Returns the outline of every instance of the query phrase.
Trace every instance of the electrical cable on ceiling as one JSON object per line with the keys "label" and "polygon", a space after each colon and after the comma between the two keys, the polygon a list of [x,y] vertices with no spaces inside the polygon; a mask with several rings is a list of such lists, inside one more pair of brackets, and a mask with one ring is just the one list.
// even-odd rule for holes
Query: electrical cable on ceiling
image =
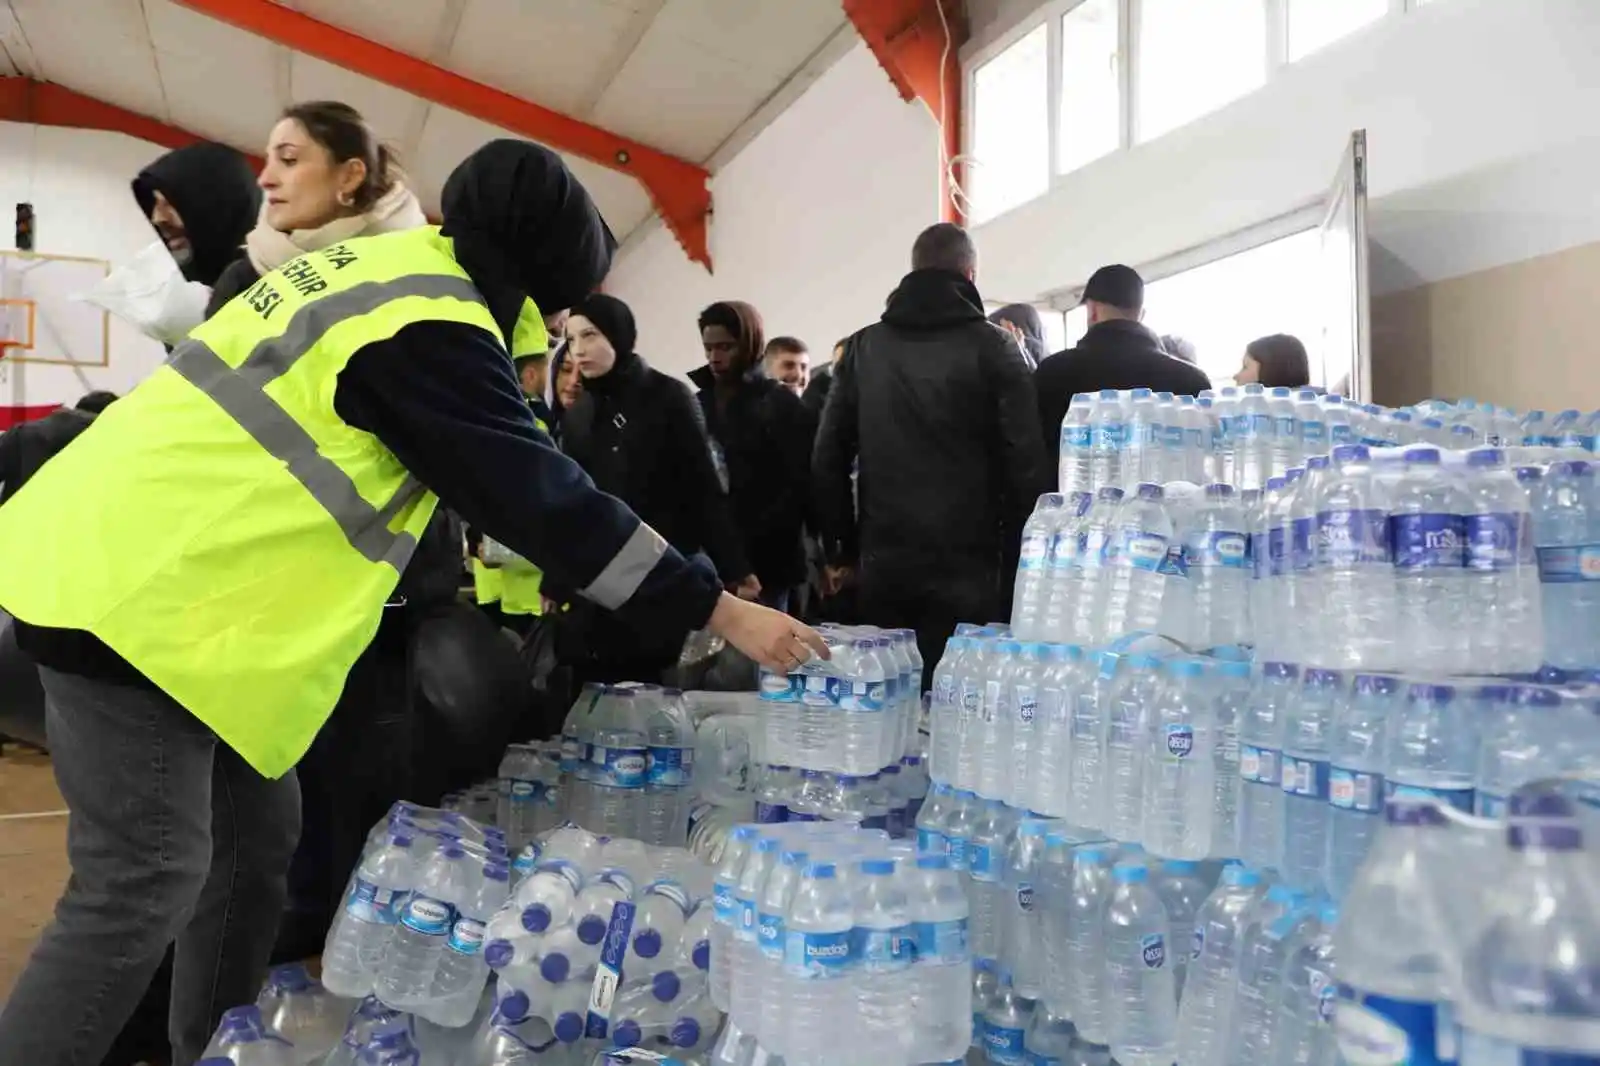
{"label": "electrical cable on ceiling", "polygon": [[[971,199],[957,178],[957,167],[962,164],[981,168],[982,161],[965,153],[949,154],[944,123],[948,110],[946,68],[953,49],[953,34],[944,7],[944,0],[934,0],[944,37],[944,43],[939,66],[939,112],[933,116],[940,129],[939,148],[941,165],[950,191],[951,199],[963,219],[970,219],[972,212]],[[924,108],[929,106],[923,100]]]}

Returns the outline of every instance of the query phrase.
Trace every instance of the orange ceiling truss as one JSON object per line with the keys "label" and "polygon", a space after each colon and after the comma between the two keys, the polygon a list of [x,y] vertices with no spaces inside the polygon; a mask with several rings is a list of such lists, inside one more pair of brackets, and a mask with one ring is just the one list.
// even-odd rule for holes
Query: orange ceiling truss
{"label": "orange ceiling truss", "polygon": [[660,215],[691,259],[711,270],[709,223],[712,207],[708,170],[693,163],[542,106],[266,0],[176,0],[184,6],[272,42],[386,84],[430,102],[476,118],[631,177],[642,183]]}
{"label": "orange ceiling truss", "polygon": [[[76,92],[59,85],[23,77],[2,77],[0,81],[0,120],[46,126],[97,130],[124,134],[172,149],[184,147],[207,139],[183,129]],[[248,155],[252,167],[259,171],[263,162],[259,156]]]}
{"label": "orange ceiling truss", "polygon": [[961,223],[965,216],[965,201],[955,193],[964,169],[960,164],[963,85],[958,51],[968,38],[964,0],[843,0],[843,9],[905,101],[922,100],[940,124],[942,140],[940,183],[943,219]]}

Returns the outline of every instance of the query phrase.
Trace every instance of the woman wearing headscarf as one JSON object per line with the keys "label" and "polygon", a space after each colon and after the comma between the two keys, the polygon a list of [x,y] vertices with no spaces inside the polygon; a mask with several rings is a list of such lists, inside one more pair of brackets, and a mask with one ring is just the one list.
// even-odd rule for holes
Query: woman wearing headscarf
{"label": "woman wearing headscarf", "polygon": [[[567,350],[583,380],[583,392],[563,417],[563,448],[605,492],[620,498],[685,556],[704,551],[712,558],[725,585],[736,587],[751,573],[712,459],[702,414],[686,384],[650,367],[636,349],[637,332],[633,314],[623,300],[595,293],[573,307],[567,322]],[[586,654],[578,668],[583,680],[619,681],[655,678],[676,662],[681,648],[618,625],[607,612],[583,611],[571,622],[584,631],[577,642]]]}
{"label": "woman wearing headscarf", "polygon": [[[419,532],[438,502],[642,631],[681,635],[705,627],[771,669],[786,672],[827,647],[816,633],[780,613],[728,596],[709,563],[685,558],[551,446],[521,395],[507,347],[528,298],[548,313],[577,303],[604,278],[616,245],[585,190],[549,149],[502,139],[475,152],[451,175],[443,194],[445,225],[345,242],[303,258],[292,272],[275,271],[192,333],[157,370],[52,461],[0,513],[0,608],[51,637],[41,658],[54,770],[67,806],[71,876],[49,926],[0,1014],[0,1063],[95,1066],[138,998],[168,943],[176,939],[171,1026],[176,1063],[197,1061],[224,1007],[253,1000],[266,970],[300,815],[293,767],[331,711],[350,668],[375,630]],[[122,680],[84,675],[73,648],[111,648],[127,670]]]}
{"label": "woman wearing headscarf", "polygon": [[1026,303],[1014,303],[1001,308],[990,315],[989,320],[1011,334],[1018,342],[1030,367],[1035,367],[1048,356],[1044,340],[1042,321],[1036,308]]}

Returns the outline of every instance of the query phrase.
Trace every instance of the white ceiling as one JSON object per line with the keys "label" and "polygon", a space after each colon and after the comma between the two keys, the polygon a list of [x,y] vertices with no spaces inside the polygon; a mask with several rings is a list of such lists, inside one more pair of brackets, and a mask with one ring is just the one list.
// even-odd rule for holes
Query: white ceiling
{"label": "white ceiling", "polygon": [[[774,116],[768,102],[796,82],[821,73],[808,68],[838,53],[835,40],[849,28],[839,0],[279,0],[289,7],[544,106],[697,163],[723,158]],[[294,100],[340,99],[361,110],[378,134],[397,148],[414,184],[430,210],[450,169],[484,141],[507,132],[308,56],[292,52],[166,0],[0,0],[0,73],[29,75],[258,154],[279,111]],[[619,239],[651,215],[645,190],[629,177],[568,155],[567,162],[588,188]]]}

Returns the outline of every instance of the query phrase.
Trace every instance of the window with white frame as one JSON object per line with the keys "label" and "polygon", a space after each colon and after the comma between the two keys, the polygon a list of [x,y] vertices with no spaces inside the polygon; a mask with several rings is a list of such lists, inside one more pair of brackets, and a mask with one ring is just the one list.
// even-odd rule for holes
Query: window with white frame
{"label": "window with white frame", "polygon": [[1158,137],[1217,109],[1264,85],[1267,73],[1266,0],[1139,0],[1135,67],[1137,140],[1144,141]]}
{"label": "window with white frame", "polygon": [[1281,0],[1285,5],[1288,61],[1294,62],[1382,18],[1390,10],[1390,0]]}
{"label": "window with white frame", "polygon": [[966,182],[973,222],[984,221],[1043,193],[1049,185],[1049,76],[1048,27],[1043,24],[977,68],[972,89],[972,133]]}
{"label": "window with white frame", "polygon": [[1060,86],[1056,165],[1058,173],[1067,173],[1115,151],[1120,145],[1122,131],[1120,49],[1121,0],[1083,0],[1061,17],[1059,54]]}

